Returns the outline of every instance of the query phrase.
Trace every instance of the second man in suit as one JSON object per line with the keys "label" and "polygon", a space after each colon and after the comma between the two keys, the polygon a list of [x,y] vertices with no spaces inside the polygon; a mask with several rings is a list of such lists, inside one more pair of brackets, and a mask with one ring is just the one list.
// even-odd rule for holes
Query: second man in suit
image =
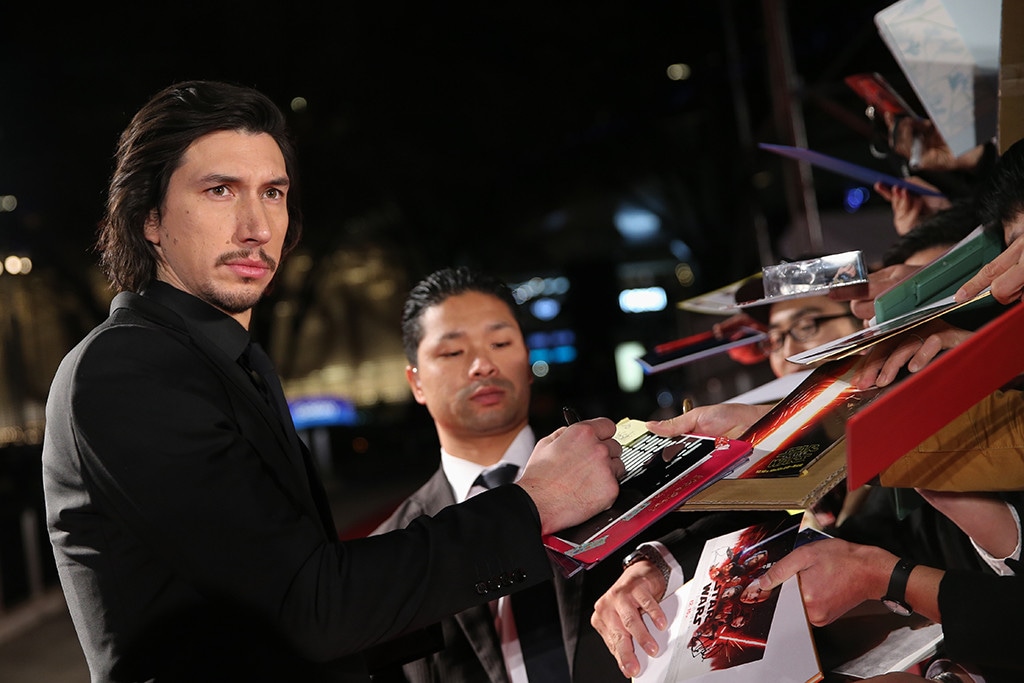
{"label": "second man in suit", "polygon": [[[493,484],[486,481],[507,471],[514,480],[535,445],[535,436],[528,422],[532,376],[527,349],[510,289],[502,281],[464,267],[436,271],[414,287],[407,299],[402,317],[403,341],[409,363],[405,374],[417,402],[426,406],[435,423],[441,447],[441,465],[434,475],[402,504],[376,532],[402,528],[420,515],[434,515],[445,507],[460,502]],[[446,648],[429,657],[404,665],[404,676],[411,683],[444,681],[510,683],[549,683],[559,681],[624,681],[621,672],[589,622],[594,594],[585,583],[597,580],[594,576],[566,578],[557,575],[539,590],[466,610],[442,622]],[[543,655],[545,670],[534,669],[532,612],[549,607],[538,628],[551,645]]]}

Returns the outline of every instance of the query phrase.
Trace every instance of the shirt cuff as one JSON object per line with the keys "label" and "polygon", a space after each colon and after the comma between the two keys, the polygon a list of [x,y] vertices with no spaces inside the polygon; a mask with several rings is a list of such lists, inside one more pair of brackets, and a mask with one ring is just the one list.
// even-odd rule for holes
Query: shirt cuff
{"label": "shirt cuff", "polygon": [[1010,510],[1016,525],[1018,542],[1013,552],[1007,558],[995,558],[982,548],[975,543],[974,539],[970,539],[972,544],[981,558],[994,570],[997,575],[1004,576],[1011,576],[1016,574],[1006,563],[1006,560],[1020,560],[1021,554],[1021,524],[1019,515],[1016,509],[1013,505],[1006,503]]}

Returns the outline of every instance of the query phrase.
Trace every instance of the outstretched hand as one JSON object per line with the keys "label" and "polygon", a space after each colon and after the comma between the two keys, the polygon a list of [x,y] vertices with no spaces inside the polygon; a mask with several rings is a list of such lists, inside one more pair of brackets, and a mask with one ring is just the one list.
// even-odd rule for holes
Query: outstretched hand
{"label": "outstretched hand", "polygon": [[663,436],[675,436],[685,434],[694,434],[713,437],[724,436],[734,438],[740,435],[750,426],[768,412],[770,406],[733,403],[723,403],[709,406],[697,407],[673,418],[659,421],[653,421],[646,424],[648,431]]}
{"label": "outstretched hand", "polygon": [[890,553],[877,547],[853,544],[840,539],[824,539],[798,547],[775,563],[755,582],[762,591],[772,590],[793,576],[799,574],[801,592],[808,619],[815,627],[830,623],[865,600],[878,599],[886,593],[890,574],[898,558]]}
{"label": "outstretched hand", "polygon": [[657,629],[664,630],[668,625],[666,616],[659,603],[664,596],[666,585],[661,571],[645,560],[628,566],[608,591],[597,600],[591,619],[591,623],[603,639],[610,652],[614,655],[623,674],[628,678],[640,674],[640,665],[634,647],[634,641],[651,656],[658,655],[658,646],[642,617],[647,614]]}
{"label": "outstretched hand", "polygon": [[[926,196],[901,187],[886,185],[878,181],[873,187],[876,192],[890,203],[893,215],[893,224],[896,231],[901,236],[906,234],[911,230],[924,218],[930,216],[951,206],[951,202],[945,197]],[[931,190],[938,190],[935,186],[919,178],[912,176],[905,179],[910,182]]]}
{"label": "outstretched hand", "polygon": [[905,366],[910,373],[918,372],[936,358],[940,352],[957,346],[970,338],[972,332],[950,325],[942,320],[935,320],[921,326],[895,336],[872,346],[868,351],[866,360],[850,381],[858,389],[867,389],[875,385],[882,387],[889,385],[895,380],[901,368]]}
{"label": "outstretched hand", "polygon": [[968,301],[990,285],[992,296],[1001,303],[1006,304],[1021,300],[1024,295],[1024,239],[1018,237],[1006,249],[986,265],[973,277],[961,286],[954,296],[956,302]]}

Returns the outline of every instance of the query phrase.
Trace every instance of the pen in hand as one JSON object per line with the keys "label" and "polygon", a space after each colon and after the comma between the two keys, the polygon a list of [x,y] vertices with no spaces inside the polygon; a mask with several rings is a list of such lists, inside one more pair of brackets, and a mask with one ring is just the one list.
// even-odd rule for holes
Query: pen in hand
{"label": "pen in hand", "polygon": [[580,422],[580,417],[573,408],[566,406],[562,410],[564,419],[567,425],[571,425]]}

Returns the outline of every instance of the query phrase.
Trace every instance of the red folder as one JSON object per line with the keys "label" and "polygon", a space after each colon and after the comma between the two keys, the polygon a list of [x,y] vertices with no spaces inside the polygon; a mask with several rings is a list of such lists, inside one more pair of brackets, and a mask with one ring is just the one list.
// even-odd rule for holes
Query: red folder
{"label": "red folder", "polygon": [[847,486],[852,490],[866,483],[983,398],[1024,372],[1024,354],[1020,348],[1024,339],[1024,305],[1015,305],[981,328],[968,341],[946,352],[919,372],[908,377],[848,420],[846,427],[847,467]]}

